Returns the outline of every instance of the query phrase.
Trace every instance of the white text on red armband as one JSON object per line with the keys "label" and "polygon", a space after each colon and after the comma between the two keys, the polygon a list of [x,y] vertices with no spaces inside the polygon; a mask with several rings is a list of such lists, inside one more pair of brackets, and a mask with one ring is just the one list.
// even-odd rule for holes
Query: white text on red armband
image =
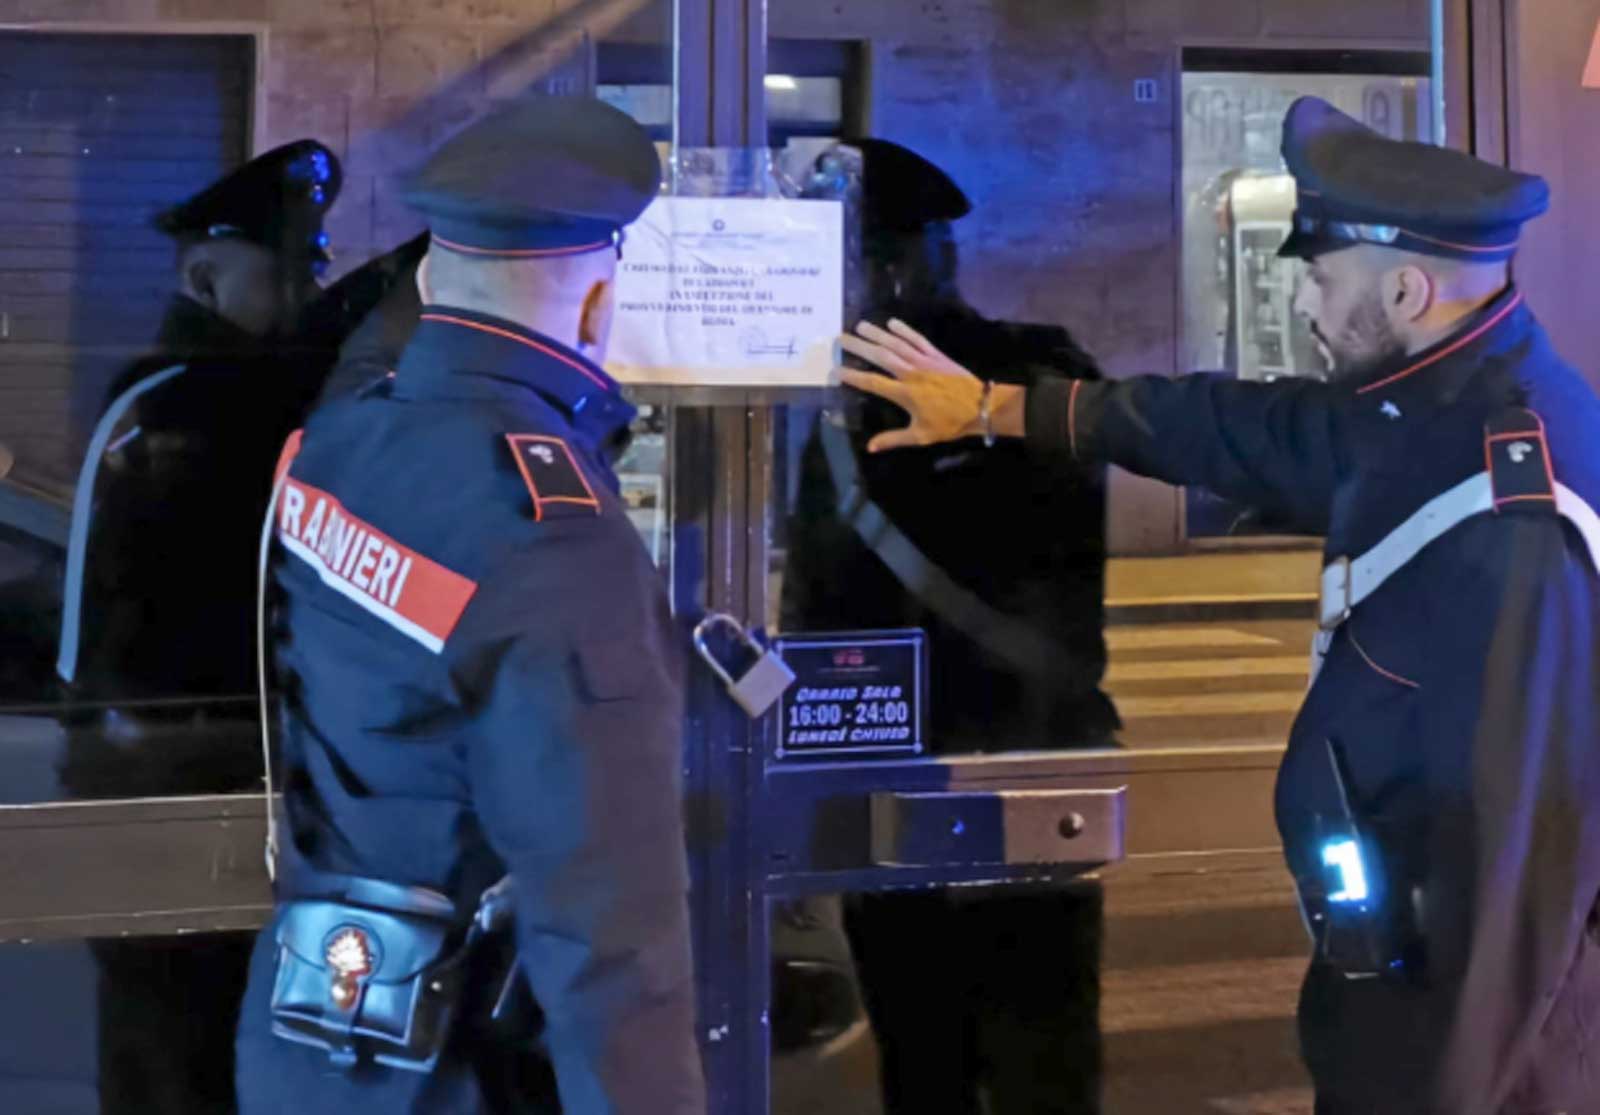
{"label": "white text on red armband", "polygon": [[440,653],[477,587],[476,583],[403,545],[347,511],[335,496],[288,476],[278,507],[277,536],[288,551],[311,566],[324,584],[435,653]]}

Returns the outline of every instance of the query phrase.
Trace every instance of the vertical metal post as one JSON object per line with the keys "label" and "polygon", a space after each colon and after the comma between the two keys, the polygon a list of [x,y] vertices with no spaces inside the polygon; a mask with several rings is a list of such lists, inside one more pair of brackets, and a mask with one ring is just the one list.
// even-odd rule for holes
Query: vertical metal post
{"label": "vertical metal post", "polygon": [[[766,1083],[751,1080],[750,1064],[765,1053],[765,1033],[760,1024],[764,1003],[750,977],[752,953],[765,950],[761,887],[751,872],[751,798],[760,788],[760,769],[753,766],[752,724],[697,662],[691,668],[685,741],[687,820],[694,885],[693,899],[701,1042],[707,1079],[710,1115],[743,1115],[764,1110],[748,1101],[752,1088]],[[749,594],[748,425],[743,407],[674,407],[671,421],[674,608],[687,622],[706,611],[722,611],[745,619]]]}
{"label": "vertical metal post", "polygon": [[1509,52],[1515,13],[1507,9],[1508,0],[1467,0],[1468,41],[1466,50],[1471,126],[1469,150],[1480,159],[1503,165],[1511,165],[1510,134],[1511,100],[1514,93],[1509,80]]}
{"label": "vertical metal post", "polygon": [[[702,990],[702,1033],[711,1115],[764,1115],[768,1100],[767,974],[769,947],[764,886],[753,821],[762,786],[762,742],[749,722],[699,669],[693,686],[687,747],[699,973]],[[676,410],[674,496],[701,504],[692,518],[703,542],[699,605],[760,623],[764,612],[766,549],[764,461],[768,430],[767,413],[739,405]],[[764,87],[767,54],[767,0],[674,0],[673,147],[753,148],[767,145]]]}
{"label": "vertical metal post", "polygon": [[767,134],[764,89],[767,60],[767,0],[674,0],[674,146],[699,147],[765,147]]}
{"label": "vertical metal post", "polygon": [[1472,61],[1471,30],[1472,17],[1470,0],[1443,0],[1443,36],[1445,103],[1446,122],[1445,127],[1446,144],[1458,150],[1471,152],[1472,148],[1473,116],[1471,69]]}
{"label": "vertical metal post", "polygon": [[1430,36],[1431,70],[1430,91],[1431,97],[1432,143],[1442,146],[1447,142],[1446,93],[1445,13],[1445,0],[1430,0]]}

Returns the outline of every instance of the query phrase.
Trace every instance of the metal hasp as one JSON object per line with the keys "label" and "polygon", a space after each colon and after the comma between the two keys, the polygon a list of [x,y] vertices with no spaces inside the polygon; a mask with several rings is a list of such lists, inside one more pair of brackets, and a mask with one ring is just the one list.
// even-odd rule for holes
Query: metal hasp
{"label": "metal hasp", "polygon": [[758,838],[769,898],[924,887],[1058,881],[1124,860],[1128,847],[1130,769],[1124,763],[1125,753],[1019,752],[998,756],[970,755],[907,759],[771,764],[766,773]]}
{"label": "metal hasp", "polygon": [[914,793],[880,792],[870,798],[871,860],[881,866],[932,867],[948,863],[979,865],[1045,865],[1093,867],[1121,860],[1124,856],[1126,788],[1103,790],[1003,790],[991,792]]}

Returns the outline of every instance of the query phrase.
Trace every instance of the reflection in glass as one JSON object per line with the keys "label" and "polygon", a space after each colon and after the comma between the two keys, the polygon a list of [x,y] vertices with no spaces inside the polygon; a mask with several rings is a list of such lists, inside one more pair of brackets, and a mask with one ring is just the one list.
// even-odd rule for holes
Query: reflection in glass
{"label": "reflection in glass", "polygon": [[771,904],[771,1115],[808,1115],[814,1111],[844,1115],[883,1115],[878,1068],[878,1047],[869,1022],[844,921],[845,901],[838,896],[821,896]]}
{"label": "reflection in glass", "polygon": [[1101,1062],[1099,973],[1103,909],[1098,883],[1073,887],[1023,889],[999,894],[982,888],[860,895],[846,899],[845,920],[875,1031],[883,1048],[883,1090],[888,1114],[929,1111],[979,1115],[985,1112],[1098,1112]]}
{"label": "reflection in glass", "polygon": [[[1104,475],[1070,459],[1034,460],[1018,443],[984,447],[978,440],[875,456],[864,451],[871,436],[904,422],[894,407],[851,398],[836,414],[793,406],[775,421],[773,553],[781,558],[779,628],[785,632],[920,628],[928,634],[932,706],[927,743],[934,754],[1109,746],[1121,722],[1100,686],[1104,670]],[[1094,1111],[1099,1093],[1098,968],[1101,913],[1099,888],[1047,885],[1011,894],[987,889],[869,894],[845,900],[834,944],[853,964],[878,1047],[884,1112]],[[868,320],[903,319],[957,361],[986,376],[1027,385],[1048,378],[1097,378],[1100,370],[1067,330],[1054,325],[987,319],[965,298],[953,224],[968,216],[973,204],[946,172],[902,145],[875,138],[860,143],[861,302]],[[779,1017],[825,1014],[829,983],[799,978],[774,927],[774,1004]],[[792,1111],[793,1098],[774,1065],[774,1111]]]}
{"label": "reflection in glass", "polygon": [[[256,334],[270,331],[259,307],[279,303],[278,280],[251,269],[246,246],[218,247],[206,261],[209,291],[261,292],[254,309],[208,307],[185,267],[210,250],[152,221],[246,159],[255,43],[250,36],[43,34],[14,30],[0,34],[0,101],[5,108],[7,186],[26,202],[1,212],[0,371],[6,404],[0,410],[0,794],[11,802],[253,788],[261,762],[250,758],[254,715],[226,700],[252,691],[253,545],[272,465],[286,429],[263,399],[279,397],[296,376],[261,362],[279,351]],[[186,381],[110,413],[122,392],[149,375],[184,364]],[[80,648],[65,671],[57,666],[65,633]],[[69,577],[73,523],[78,527],[79,576]],[[98,423],[107,435],[90,455],[84,447]]]}
{"label": "reflection in glass", "polygon": [[632,426],[632,439],[627,449],[614,465],[628,515],[658,568],[662,567],[667,557],[669,476],[667,471],[668,451],[668,407],[645,404],[639,407],[639,413]]}
{"label": "reflection in glass", "polygon": [[243,987],[250,935],[221,933],[169,939],[109,940],[8,944],[0,948],[0,986],[11,1009],[0,1011],[0,1109],[24,1115],[137,1115],[154,1112],[224,1112],[233,1110],[233,1036],[231,1024],[217,1024],[234,1016]]}

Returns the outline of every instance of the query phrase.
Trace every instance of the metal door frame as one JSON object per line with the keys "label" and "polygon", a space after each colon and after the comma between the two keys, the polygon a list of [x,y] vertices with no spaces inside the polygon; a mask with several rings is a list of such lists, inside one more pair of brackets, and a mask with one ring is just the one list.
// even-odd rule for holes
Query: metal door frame
{"label": "metal door frame", "polygon": [[[1254,872],[1275,858],[1270,793],[1282,747],[1271,746],[930,760],[890,767],[767,767],[771,740],[716,692],[708,674],[695,671],[686,730],[686,783],[697,953],[701,967],[702,1031],[712,1110],[717,1115],[757,1115],[767,1102],[768,899],[886,881],[879,869],[816,871],[773,859],[777,847],[752,824],[773,801],[787,802],[814,823],[823,816],[807,802],[845,798],[856,803],[905,785],[989,789],[1036,783],[1089,788],[1125,785],[1136,802],[1127,833],[1128,874],[1146,887],[1170,870],[1198,874],[1242,863]],[[272,903],[263,863],[264,803],[258,795],[0,806],[0,943],[249,929],[264,923]],[[670,429],[669,465],[675,546],[671,571],[675,603],[684,615],[702,607],[754,618],[767,614],[766,531],[771,423],[770,399],[751,394],[685,410],[687,403],[709,401],[681,392]],[[760,146],[766,141],[762,95],[767,34],[765,0],[675,0],[675,137],[682,146]],[[1446,27],[1452,130],[1463,116],[1459,73],[1476,74],[1505,42],[1487,31],[1469,41],[1455,23]],[[1502,66],[1471,95],[1491,105],[1505,96]],[[1490,6],[1499,0],[1452,0],[1452,13]],[[993,869],[976,869],[965,877],[994,876]]]}
{"label": "metal door frame", "polygon": [[[117,801],[0,805],[0,831],[13,837],[0,842],[0,878],[18,878],[36,850],[44,855],[38,884],[20,891],[0,885],[0,931],[8,941],[20,935],[4,926],[44,926],[90,916],[95,932],[129,930],[144,914],[186,926],[184,910],[156,903],[136,908],[111,897],[99,902],[80,892],[124,872],[148,866],[137,854],[122,859],[126,836],[138,843],[153,827],[170,826],[151,878],[157,893],[178,895],[198,919],[262,900],[264,877],[255,841],[261,809],[260,797],[242,795]],[[764,476],[771,399],[784,393],[750,393],[736,403],[682,414],[672,449],[674,476],[712,474],[716,461],[741,461],[740,468],[720,470],[714,490],[694,517],[705,532],[704,604],[748,616],[765,614],[764,523],[756,512],[766,497],[749,477]],[[680,138],[682,142],[755,138],[762,130],[760,90],[766,39],[764,0],[675,0],[680,34],[678,66]],[[1503,0],[1448,0],[1445,41],[1451,140],[1492,158],[1505,99]],[[1258,749],[1181,751],[1195,758],[1195,770],[1210,769],[1226,755],[1240,756],[1246,770],[1261,767]],[[68,833],[77,828],[98,832],[105,842],[68,860],[53,858]],[[741,32],[713,43],[710,30],[728,21]],[[743,743],[750,762],[745,781],[761,769],[754,745]],[[685,404],[712,401],[691,390],[673,395]],[[1489,26],[1475,20],[1469,37],[1466,19],[1487,11]],[[1130,776],[1137,778],[1143,759],[1131,759]],[[1482,109],[1475,123],[1467,123],[1475,100]],[[160,882],[169,869],[187,881]],[[186,874],[196,863],[204,866],[197,877]],[[695,725],[695,734],[703,738],[707,726]],[[699,38],[683,34],[699,27]]]}
{"label": "metal door frame", "polygon": [[[1126,787],[1130,795],[1180,807],[1133,814],[1125,852],[1149,864],[1174,861],[1192,869],[1197,856],[1251,864],[1277,861],[1271,791],[1283,748],[1271,746],[1168,751],[1064,753],[854,764],[768,765],[775,748],[770,721],[752,724],[718,691],[706,671],[696,671],[688,744],[691,856],[700,885],[695,900],[703,1040],[712,1115],[751,1115],[769,1110],[770,905],[773,898],[889,887],[1060,878],[1061,870],[947,864],[935,869],[885,868],[863,854],[864,824],[878,797],[919,789],[997,791],[1044,786],[1084,790]],[[750,393],[682,423],[674,434],[673,499],[693,498],[693,459],[711,444],[710,504],[685,516],[683,502],[674,502],[674,528],[704,531],[705,589],[694,600],[678,593],[684,570],[674,561],[675,604],[682,615],[699,605],[758,622],[767,613],[768,516],[773,398]],[[765,0],[676,0],[675,139],[678,146],[766,147],[763,88],[767,41]],[[1193,822],[1202,802],[1211,807],[1198,831]]]}

